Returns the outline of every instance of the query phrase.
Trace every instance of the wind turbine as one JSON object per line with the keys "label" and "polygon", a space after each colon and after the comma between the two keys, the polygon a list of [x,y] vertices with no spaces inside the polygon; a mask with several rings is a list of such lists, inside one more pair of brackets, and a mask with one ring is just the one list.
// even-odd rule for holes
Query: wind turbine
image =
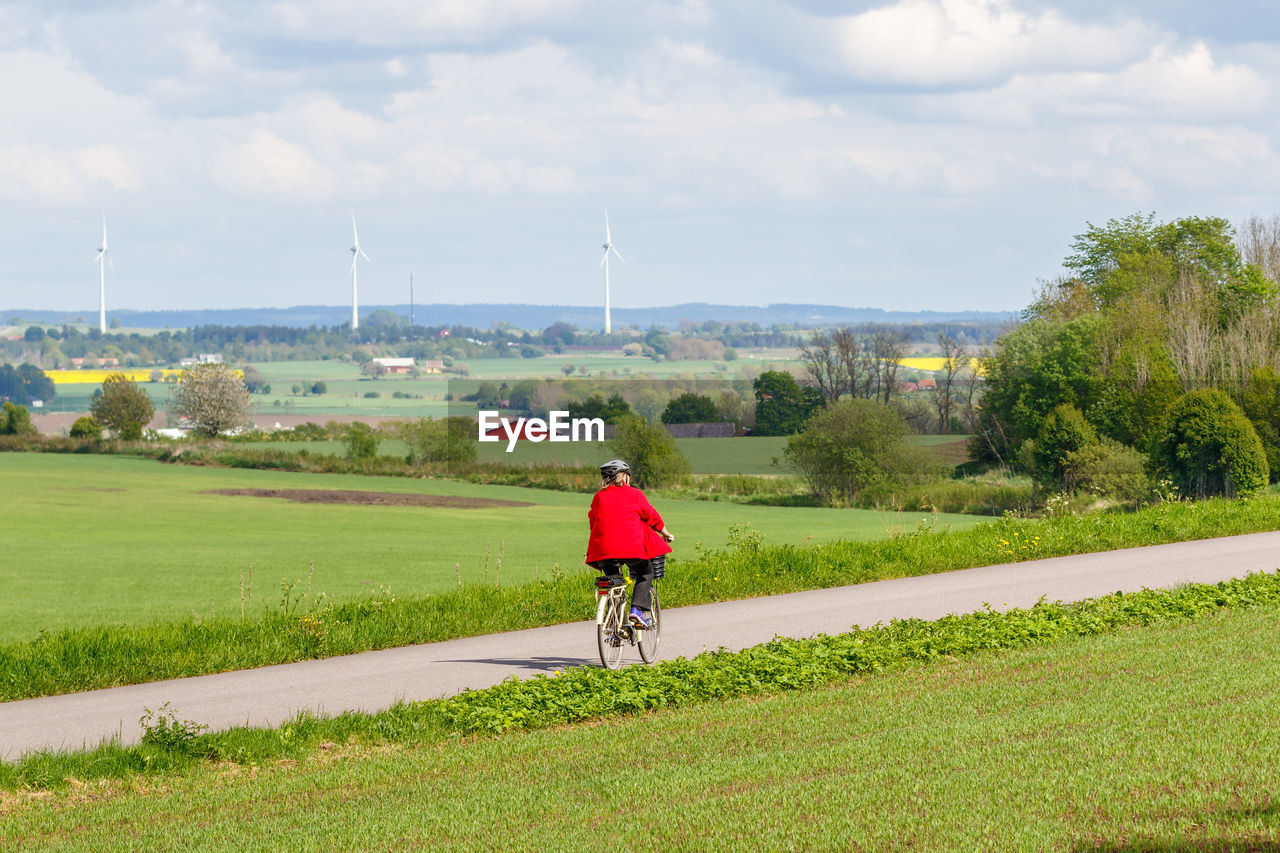
{"label": "wind turbine", "polygon": [[354,256],[351,269],[352,279],[352,311],[351,328],[353,332],[358,329],[358,303],[357,280],[357,262],[360,257],[371,263],[371,260],[359,244],[354,213],[352,217],[354,243],[350,250]]}
{"label": "wind turbine", "polygon": [[100,268],[100,305],[99,318],[100,332],[105,334],[107,329],[105,315],[105,266],[110,265],[114,274],[114,265],[110,258],[108,244],[105,217],[104,213],[103,218],[103,233],[102,242],[95,259]]}
{"label": "wind turbine", "polygon": [[605,277],[604,329],[605,334],[611,333],[610,294],[609,277],[609,256],[611,251],[621,261],[626,262],[613,245],[611,239],[607,211],[605,210],[606,238],[603,244],[604,253],[600,265],[604,267]]}

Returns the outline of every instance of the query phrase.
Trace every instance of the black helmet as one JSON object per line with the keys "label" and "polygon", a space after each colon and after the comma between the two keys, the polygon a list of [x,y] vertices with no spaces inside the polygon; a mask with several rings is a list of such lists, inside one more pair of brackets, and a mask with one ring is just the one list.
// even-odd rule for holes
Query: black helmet
{"label": "black helmet", "polygon": [[617,476],[621,472],[629,472],[629,465],[624,461],[619,459],[615,459],[602,464],[599,468],[603,479],[610,480]]}

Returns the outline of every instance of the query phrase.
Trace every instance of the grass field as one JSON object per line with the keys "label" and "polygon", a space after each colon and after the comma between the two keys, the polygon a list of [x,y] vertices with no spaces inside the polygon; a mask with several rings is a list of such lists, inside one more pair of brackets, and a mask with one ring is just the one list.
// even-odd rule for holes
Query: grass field
{"label": "grass field", "polygon": [[[787,441],[785,436],[674,439],[676,444],[690,463],[692,472],[698,474],[728,474],[781,475],[793,473],[784,465],[775,465],[774,460],[782,457]],[[519,441],[511,453],[506,452],[507,442],[477,442],[478,461],[525,465],[557,463],[567,465],[597,466],[608,456],[607,446],[593,442],[563,442],[559,443]],[[968,459],[967,436],[908,436],[907,442],[926,449],[948,464],[955,465]],[[343,442],[337,439],[311,442],[249,442],[248,447],[281,450],[307,450],[312,453],[341,455],[346,452]],[[379,454],[391,456],[405,456],[407,446],[399,440],[383,440],[379,446]]]}
{"label": "grass field", "polygon": [[[316,564],[310,587],[341,601],[389,590],[394,594],[419,596],[454,588],[456,563],[463,583],[491,580],[501,550],[501,583],[526,581],[558,564],[568,572],[580,568],[586,535],[586,495],[440,481],[191,467],[117,456],[0,453],[0,480],[13,547],[0,565],[0,643],[29,638],[41,629],[173,619],[196,613],[240,614],[242,574],[253,564],[255,608],[281,601],[281,578],[308,580],[311,560]],[[763,507],[696,501],[664,501],[657,506],[678,536],[676,556],[692,556],[694,543],[723,548],[730,524],[749,522],[771,544],[874,539],[914,529],[924,515],[837,509]],[[305,504],[276,499],[206,494],[209,490],[230,488],[359,490],[519,501],[529,506],[468,508]],[[940,515],[939,526],[962,530],[982,521],[972,516]]]}
{"label": "grass field", "polygon": [[11,793],[0,800],[0,841],[14,850],[360,849],[616,850],[621,832],[640,849],[884,850],[1275,850],[1280,840],[1280,743],[1272,735],[1280,723],[1279,613],[1274,607],[1132,629],[1002,654],[985,653],[858,679],[829,688],[728,701],[562,728],[421,746],[332,744],[315,758],[254,766],[212,765],[157,779],[82,785],[37,797]]}
{"label": "grass field", "polygon": [[[777,475],[790,472],[773,465],[773,458],[781,456],[786,443],[786,437],[769,437],[676,439],[677,445],[690,463],[693,473]],[[478,461],[528,465],[553,463],[576,465],[597,466],[608,457],[607,446],[596,442],[568,442],[560,443],[519,441],[511,454],[506,452],[506,440],[494,443],[477,443]],[[343,441],[334,439],[314,442],[248,442],[246,447],[281,450],[307,450],[312,453],[341,455],[346,452]],[[379,454],[401,457],[407,455],[407,447],[402,441],[391,439],[380,442]]]}
{"label": "grass field", "polygon": [[[315,415],[319,421],[327,415],[434,417],[448,414],[445,398],[450,381],[458,381],[457,375],[397,376],[372,380],[361,376],[359,364],[334,360],[265,362],[252,364],[271,387],[271,394],[253,396],[254,411],[259,414],[286,414]],[[574,367],[573,377],[681,379],[731,378],[744,370],[778,366],[773,362],[740,361],[736,362],[683,361],[654,363],[650,359],[594,354],[573,354],[525,359],[475,359],[466,362],[472,381],[541,378],[563,379],[566,364]],[[100,388],[102,371],[62,371],[58,373],[57,397],[47,403],[46,412],[87,411],[93,393]],[[167,403],[171,385],[143,381],[151,370],[134,371],[158,410]],[[321,380],[328,387],[325,394],[303,396],[301,389]],[[93,381],[72,381],[83,376],[93,376]],[[396,390],[411,396],[394,398]],[[377,391],[377,399],[364,396]],[[296,395],[292,390],[296,384],[301,390]]]}

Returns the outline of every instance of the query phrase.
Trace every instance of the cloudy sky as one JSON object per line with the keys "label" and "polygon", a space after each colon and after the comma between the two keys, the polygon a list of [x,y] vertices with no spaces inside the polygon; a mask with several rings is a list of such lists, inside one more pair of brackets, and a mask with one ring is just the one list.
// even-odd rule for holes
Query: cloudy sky
{"label": "cloudy sky", "polygon": [[0,3],[0,252],[0,311],[20,308],[97,309],[96,253],[105,212],[116,275],[108,278],[108,308],[216,308],[350,303],[351,215],[372,263],[360,271],[361,304],[404,303],[413,274],[416,301],[593,304],[602,299],[600,257],[606,207],[624,264],[613,264],[614,305],[804,302],[887,308],[1016,310],[1028,302],[1040,279],[1052,278],[1084,224],[1149,210],[1163,220],[1192,214],[1241,218],[1280,213],[1276,132],[1280,106],[1280,13],[1273,2],[958,0],[734,0],[250,0],[45,2]]}

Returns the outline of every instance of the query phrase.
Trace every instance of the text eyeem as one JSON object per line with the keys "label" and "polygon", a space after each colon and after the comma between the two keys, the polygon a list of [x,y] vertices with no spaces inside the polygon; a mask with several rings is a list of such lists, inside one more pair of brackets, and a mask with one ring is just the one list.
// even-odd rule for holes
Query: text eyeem
{"label": "text eyeem", "polygon": [[605,425],[602,418],[570,418],[569,411],[550,411],[547,419],[520,417],[513,422],[495,410],[480,410],[478,424],[478,439],[482,442],[498,442],[504,435],[508,443],[506,452],[513,452],[517,440],[523,439],[534,442],[548,441],[555,442],[604,441]]}

